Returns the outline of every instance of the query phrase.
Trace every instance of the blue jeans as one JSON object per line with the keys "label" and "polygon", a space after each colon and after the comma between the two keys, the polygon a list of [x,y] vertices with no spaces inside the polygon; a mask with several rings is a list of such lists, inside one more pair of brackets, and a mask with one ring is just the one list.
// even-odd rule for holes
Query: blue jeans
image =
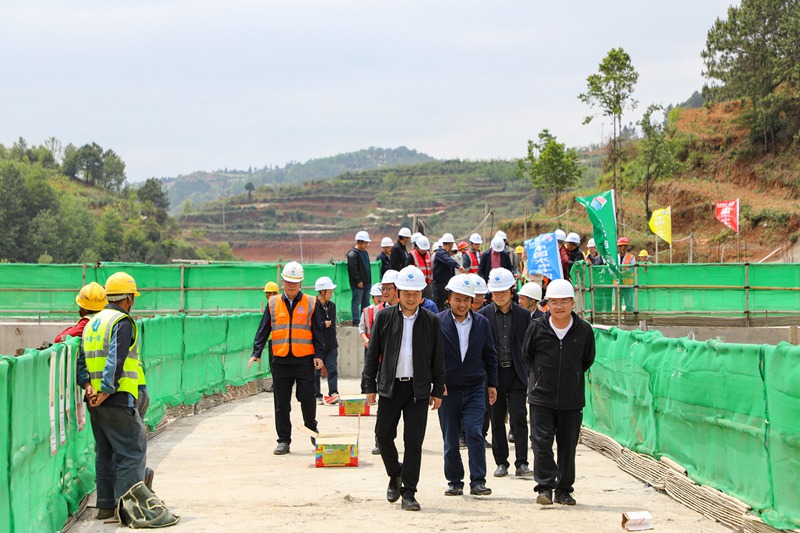
{"label": "blue jeans", "polygon": [[[327,372],[327,379],[329,395],[338,394],[338,348],[333,348],[333,349],[326,351],[322,357],[319,357],[322,359]],[[321,376],[321,370],[315,368],[315,397],[319,398],[322,397],[320,380]]]}
{"label": "blue jeans", "polygon": [[134,485],[143,480],[145,475],[146,433],[140,416],[135,408],[101,406],[89,409],[93,432],[96,443],[96,466],[97,508],[113,509],[118,499]]}
{"label": "blue jeans", "polygon": [[464,468],[459,447],[460,423],[463,418],[467,444],[471,487],[486,483],[486,452],[482,428],[486,409],[485,400],[485,390],[482,385],[466,391],[448,390],[447,395],[443,397],[441,406],[438,411],[440,426],[443,432],[444,450],[444,470],[446,479],[450,485],[463,488]]}
{"label": "blue jeans", "polygon": [[370,287],[359,288],[356,286],[351,286],[352,296],[351,304],[352,320],[356,322],[360,321],[362,310],[370,305]]}

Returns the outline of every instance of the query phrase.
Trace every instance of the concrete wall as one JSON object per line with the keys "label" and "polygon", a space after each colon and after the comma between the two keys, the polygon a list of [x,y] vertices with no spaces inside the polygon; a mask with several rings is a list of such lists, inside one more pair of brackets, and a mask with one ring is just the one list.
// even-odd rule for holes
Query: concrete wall
{"label": "concrete wall", "polygon": [[18,350],[28,348],[37,348],[45,341],[52,342],[59,333],[68,327],[74,325],[74,322],[58,322],[42,323],[21,322],[17,323],[4,323],[0,324],[0,355],[15,355]]}

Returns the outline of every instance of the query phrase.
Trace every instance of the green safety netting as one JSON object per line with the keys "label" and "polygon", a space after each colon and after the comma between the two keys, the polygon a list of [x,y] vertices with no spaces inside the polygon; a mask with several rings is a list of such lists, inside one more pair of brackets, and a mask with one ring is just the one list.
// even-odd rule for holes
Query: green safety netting
{"label": "green safety netting", "polygon": [[182,371],[182,389],[184,393],[184,403],[190,405],[197,403],[204,396],[224,391],[223,357],[226,349],[227,326],[228,322],[227,317],[210,317],[206,315],[198,317],[186,317],[184,324],[184,351]]}
{"label": "green safety netting", "polygon": [[587,403],[584,414],[584,425],[612,437],[626,447],[656,457],[667,456],[685,467],[689,476],[697,482],[716,488],[747,503],[770,525],[783,529],[800,526],[800,491],[796,482],[800,477],[800,357],[800,348],[784,343],[778,347],[664,338],[660,333],[596,328],[597,358],[587,381]]}
{"label": "green safety netting", "polygon": [[152,428],[160,421],[167,407],[181,404],[185,400],[182,385],[183,343],[184,329],[184,315],[156,317],[137,321],[141,336],[140,355],[144,368],[151,403],[144,421]]}
{"label": "green safety netting", "polygon": [[0,531],[12,531],[11,503],[9,489],[9,474],[10,470],[9,459],[9,433],[11,428],[9,387],[12,359],[0,356]]}
{"label": "green safety netting", "polygon": [[251,313],[227,317],[228,323],[227,343],[224,364],[225,385],[241,386],[250,381],[270,376],[269,358],[266,354],[266,347],[259,364],[254,364],[249,370],[247,367],[253,348],[254,335],[261,321],[262,314]]}

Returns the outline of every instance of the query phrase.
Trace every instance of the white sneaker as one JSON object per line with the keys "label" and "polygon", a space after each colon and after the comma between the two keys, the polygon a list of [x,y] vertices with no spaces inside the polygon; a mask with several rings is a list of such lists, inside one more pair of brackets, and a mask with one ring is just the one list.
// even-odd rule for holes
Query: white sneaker
{"label": "white sneaker", "polygon": [[323,397],[317,397],[316,400],[317,405],[324,405],[325,403]]}

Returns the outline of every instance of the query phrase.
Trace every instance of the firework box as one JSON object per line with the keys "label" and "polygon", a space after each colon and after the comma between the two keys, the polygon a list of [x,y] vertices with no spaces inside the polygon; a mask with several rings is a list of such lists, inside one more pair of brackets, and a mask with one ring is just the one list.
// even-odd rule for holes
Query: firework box
{"label": "firework box", "polygon": [[315,467],[335,467],[358,466],[358,444],[360,428],[360,420],[355,432],[351,433],[317,433],[303,426],[298,426],[298,430],[316,439]]}
{"label": "firework box", "polygon": [[339,397],[339,416],[370,416],[370,407],[365,395],[343,395]]}

